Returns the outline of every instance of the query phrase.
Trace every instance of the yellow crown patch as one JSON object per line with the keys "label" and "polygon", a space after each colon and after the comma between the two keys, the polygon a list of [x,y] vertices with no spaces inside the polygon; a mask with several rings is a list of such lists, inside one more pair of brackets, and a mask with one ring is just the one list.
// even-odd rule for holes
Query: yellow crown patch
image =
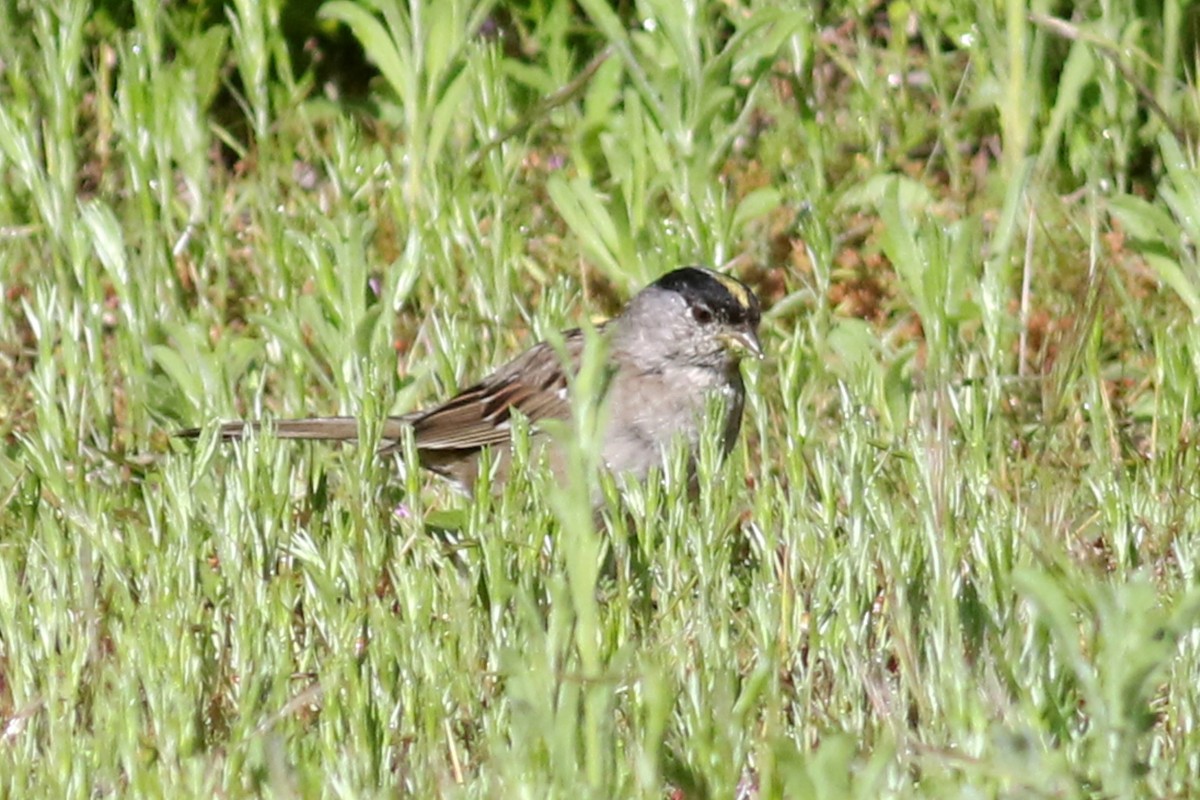
{"label": "yellow crown patch", "polygon": [[714,271],[710,271],[711,276],[725,287],[741,308],[747,309],[751,306],[749,293],[745,286],[738,281],[725,275]]}

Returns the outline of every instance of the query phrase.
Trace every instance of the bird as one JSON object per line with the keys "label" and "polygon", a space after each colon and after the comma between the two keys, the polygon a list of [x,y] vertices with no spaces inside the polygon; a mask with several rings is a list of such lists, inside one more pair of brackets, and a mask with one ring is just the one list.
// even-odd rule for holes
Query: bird
{"label": "bird", "polygon": [[[643,480],[653,468],[662,466],[672,447],[684,443],[693,477],[705,429],[705,413],[714,396],[723,419],[717,425],[719,452],[726,455],[737,442],[747,394],[740,366],[747,357],[764,357],[758,332],[762,310],[757,296],[745,283],[729,275],[701,266],[688,266],[669,271],[634,295],[617,316],[597,327],[606,358],[602,401],[607,407],[599,437],[600,459],[607,470],[626,479]],[[541,341],[450,399],[423,410],[385,419],[380,429],[380,455],[403,453],[405,430],[410,429],[419,463],[467,493],[473,492],[483,451],[490,448],[497,469],[491,485],[500,488],[508,476],[512,451],[512,424],[515,413],[527,418],[533,440],[551,443],[544,450],[555,478],[564,479],[567,468],[564,452],[545,431],[557,421],[571,423],[573,395],[568,388],[583,359],[585,335],[581,328],[564,332],[559,347]],[[276,420],[267,427],[275,437],[288,439],[349,441],[358,439],[358,420],[352,416]],[[236,420],[220,424],[219,438],[234,441],[263,426]],[[196,439],[203,429],[190,428],[176,435]]]}

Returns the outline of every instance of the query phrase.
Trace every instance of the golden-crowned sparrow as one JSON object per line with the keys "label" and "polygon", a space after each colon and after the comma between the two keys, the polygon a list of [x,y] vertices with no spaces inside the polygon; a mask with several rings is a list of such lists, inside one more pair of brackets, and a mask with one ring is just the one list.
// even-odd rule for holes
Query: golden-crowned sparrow
{"label": "golden-crowned sparrow", "polygon": [[[735,444],[743,413],[744,387],[739,364],[744,355],[763,356],[756,330],[760,320],[759,300],[745,284],[729,276],[701,267],[686,267],[669,272],[637,294],[617,317],[602,325],[608,369],[605,385],[606,421],[601,435],[603,464],[614,473],[641,479],[681,439],[695,460],[709,398],[716,396],[723,403],[723,452]],[[470,491],[477,476],[479,456],[484,448],[492,448],[498,486],[506,478],[510,453],[510,421],[514,410],[528,419],[536,435],[540,420],[572,420],[567,370],[578,370],[585,338],[579,329],[564,333],[565,359],[550,343],[537,344],[478,383],[436,407],[383,421],[381,454],[400,452],[404,428],[411,428],[420,464]],[[275,421],[269,429],[279,438],[352,441],[358,434],[358,421],[352,417],[325,417]],[[220,435],[227,439],[241,438],[252,424],[233,422],[220,425]],[[545,449],[551,469],[560,476],[564,469],[563,454],[552,445]],[[185,437],[198,436],[199,428],[180,432]]]}

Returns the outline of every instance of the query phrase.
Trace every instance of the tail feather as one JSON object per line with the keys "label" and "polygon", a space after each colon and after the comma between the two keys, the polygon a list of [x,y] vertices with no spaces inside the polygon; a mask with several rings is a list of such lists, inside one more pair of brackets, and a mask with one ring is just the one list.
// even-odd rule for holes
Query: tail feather
{"label": "tail feather", "polygon": [[[358,421],[352,417],[323,417],[301,419],[279,420],[272,423],[268,428],[277,438],[315,440],[344,441],[356,440],[358,436]],[[246,427],[245,423],[228,423],[221,426],[221,434],[223,438],[237,438],[242,435]]]}
{"label": "tail feather", "polygon": [[[243,438],[250,432],[265,429],[276,437],[286,439],[340,441],[355,441],[358,437],[358,420],[353,417],[337,416],[278,420],[266,425],[239,421],[224,423],[219,427],[219,435],[224,440],[234,440]],[[385,441],[401,439],[403,428],[407,423],[407,418],[395,417],[384,420],[380,437]],[[176,436],[183,438],[197,438],[201,432],[200,427],[179,431]]]}
{"label": "tail feather", "polygon": [[[219,429],[219,437],[224,440],[234,440],[244,438],[248,433],[261,430],[265,428],[278,438],[344,441],[357,439],[358,429],[357,419],[350,417],[325,417],[287,420],[278,420],[265,426],[260,423],[250,423],[239,421],[223,423]],[[197,438],[203,430],[199,428],[191,428],[180,431],[175,435],[181,438]]]}

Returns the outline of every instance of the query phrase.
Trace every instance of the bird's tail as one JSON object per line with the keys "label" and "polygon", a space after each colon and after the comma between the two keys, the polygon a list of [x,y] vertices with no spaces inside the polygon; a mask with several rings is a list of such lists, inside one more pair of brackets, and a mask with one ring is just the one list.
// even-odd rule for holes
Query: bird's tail
{"label": "bird's tail", "polygon": [[[311,440],[352,441],[358,439],[358,420],[353,417],[319,417],[313,418],[278,420],[265,426],[260,423],[234,422],[222,423],[218,433],[223,440],[234,440],[243,438],[250,432],[265,428],[278,438]],[[182,438],[196,438],[201,432],[201,428],[193,428],[180,431],[177,435]]]}

